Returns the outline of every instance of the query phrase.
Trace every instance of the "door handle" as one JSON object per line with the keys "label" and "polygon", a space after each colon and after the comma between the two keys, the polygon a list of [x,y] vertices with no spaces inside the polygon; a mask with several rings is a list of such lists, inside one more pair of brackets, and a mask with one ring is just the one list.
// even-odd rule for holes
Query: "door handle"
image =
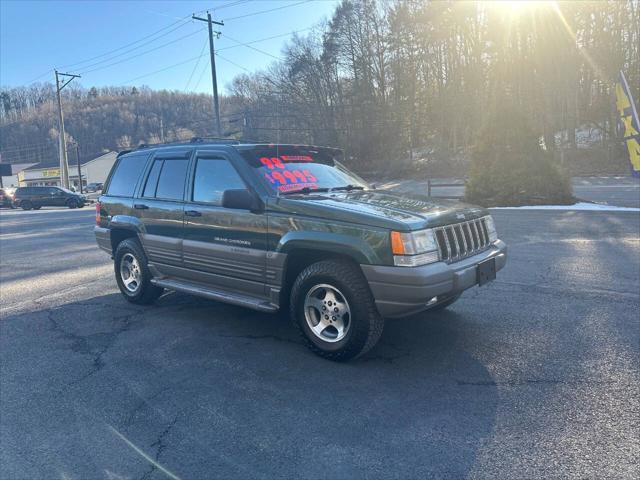
{"label": "door handle", "polygon": [[184,212],[186,216],[197,217],[203,216],[202,215],[202,213],[198,211],[192,210],[188,210]]}
{"label": "door handle", "polygon": [[150,208],[147,205],[143,204],[134,204],[134,208],[142,210]]}

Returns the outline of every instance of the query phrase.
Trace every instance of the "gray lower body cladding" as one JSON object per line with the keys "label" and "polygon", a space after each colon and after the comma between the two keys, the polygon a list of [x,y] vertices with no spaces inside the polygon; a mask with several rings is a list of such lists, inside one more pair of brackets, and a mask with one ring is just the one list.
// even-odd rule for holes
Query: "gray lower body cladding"
{"label": "gray lower body cladding", "polygon": [[401,267],[366,265],[361,265],[362,270],[369,284],[378,309],[381,315],[388,318],[398,318],[421,312],[429,308],[427,304],[433,297],[456,295],[477,284],[476,267],[480,262],[491,258],[495,259],[496,271],[502,269],[506,263],[507,253],[507,245],[499,239],[488,249],[478,254],[457,262],[449,264],[442,262],[435,263],[418,267]]}

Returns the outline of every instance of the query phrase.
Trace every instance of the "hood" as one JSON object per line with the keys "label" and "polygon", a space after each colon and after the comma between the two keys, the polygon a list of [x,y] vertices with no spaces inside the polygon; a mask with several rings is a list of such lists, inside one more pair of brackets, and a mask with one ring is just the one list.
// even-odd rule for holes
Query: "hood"
{"label": "hood", "polygon": [[322,194],[294,195],[277,198],[273,205],[276,210],[283,210],[298,214],[326,218],[332,220],[350,222],[391,229],[410,230],[440,226],[480,217],[489,213],[486,209],[451,200],[437,199],[419,195],[402,193],[391,190],[366,190],[368,191],[340,192]]}

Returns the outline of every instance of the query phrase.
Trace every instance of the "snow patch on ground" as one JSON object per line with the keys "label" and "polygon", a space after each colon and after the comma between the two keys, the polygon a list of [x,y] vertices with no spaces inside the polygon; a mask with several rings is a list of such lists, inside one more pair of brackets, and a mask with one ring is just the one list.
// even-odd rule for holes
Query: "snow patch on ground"
{"label": "snow patch on ground", "polygon": [[619,212],[623,211],[632,212],[640,212],[640,208],[626,207],[622,207],[600,204],[583,202],[579,202],[572,205],[538,205],[514,207],[494,207],[490,210],[499,210],[503,209],[508,210],[559,210],[572,211],[576,210],[587,211],[612,211]]}

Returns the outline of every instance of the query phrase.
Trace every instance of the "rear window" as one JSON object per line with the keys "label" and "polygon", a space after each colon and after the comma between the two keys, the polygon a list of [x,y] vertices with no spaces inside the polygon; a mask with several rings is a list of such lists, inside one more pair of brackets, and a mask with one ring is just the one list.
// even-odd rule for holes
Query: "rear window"
{"label": "rear window", "polygon": [[133,197],[136,184],[145,165],[148,154],[142,155],[130,155],[121,157],[115,166],[110,178],[107,195],[129,197]]}
{"label": "rear window", "polygon": [[156,159],[148,176],[142,197],[147,197],[170,200],[183,200],[184,189],[187,173],[189,163],[189,159],[179,158],[174,159]]}
{"label": "rear window", "polygon": [[345,168],[340,162],[342,155],[341,151],[333,149],[314,147],[278,146],[259,146],[254,148],[238,151],[251,166],[257,170],[260,175],[273,190],[281,192],[294,191],[305,188],[311,189],[344,187],[350,185],[367,188],[366,182]]}

